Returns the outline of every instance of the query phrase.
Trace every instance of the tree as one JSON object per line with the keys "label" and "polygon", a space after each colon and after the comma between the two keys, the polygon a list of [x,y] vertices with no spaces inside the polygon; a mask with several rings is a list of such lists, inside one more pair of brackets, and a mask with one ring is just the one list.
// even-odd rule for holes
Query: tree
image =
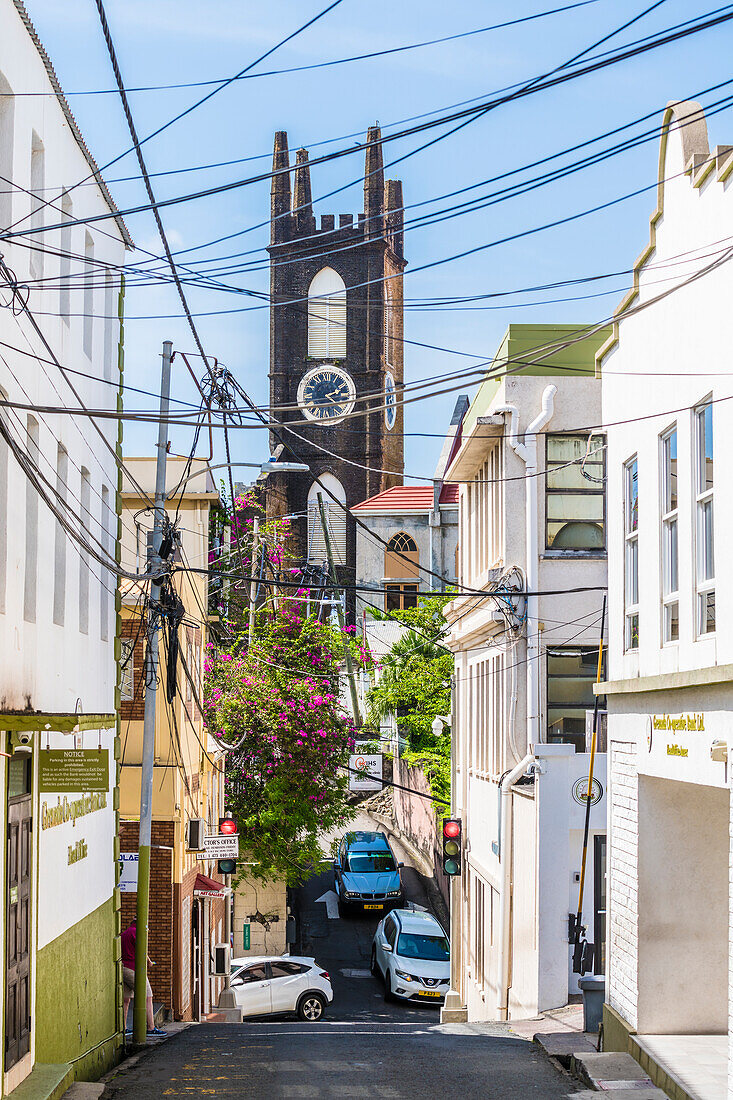
{"label": "tree", "polygon": [[227,758],[226,803],[238,820],[242,845],[253,865],[247,867],[247,874],[263,879],[283,878],[291,885],[301,882],[323,858],[318,839],[323,832],[346,825],[353,811],[346,799],[348,784],[347,758],[354,745],[353,727],[338,700],[338,663],[344,647],[340,631],[302,613],[302,604],[288,601],[285,611],[259,610],[254,645],[242,654],[236,644],[225,652],[211,653],[206,665],[205,707],[208,730],[228,746],[236,746]]}
{"label": "tree", "polygon": [[450,798],[450,729],[444,726],[438,738],[432,733],[432,723],[436,716],[450,713],[453,657],[440,640],[446,629],[442,608],[449,597],[437,595],[422,598],[417,608],[384,613],[378,612],[375,617],[393,619],[409,627],[383,659],[381,678],[369,693],[368,702],[369,721],[376,723],[391,713],[395,715],[399,732],[405,736],[409,746],[403,757],[407,763],[419,764],[427,774],[434,796],[446,799]]}

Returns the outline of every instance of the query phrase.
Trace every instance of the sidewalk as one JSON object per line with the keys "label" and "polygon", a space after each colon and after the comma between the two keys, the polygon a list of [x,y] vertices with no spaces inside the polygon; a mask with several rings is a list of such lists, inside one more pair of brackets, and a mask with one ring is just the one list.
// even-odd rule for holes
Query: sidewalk
{"label": "sidewalk", "polygon": [[510,1029],[516,1034],[526,1039],[534,1040],[549,1057],[568,1060],[572,1054],[597,1052],[597,1035],[583,1032],[583,1005],[578,1003],[547,1011],[534,1018],[510,1022]]}

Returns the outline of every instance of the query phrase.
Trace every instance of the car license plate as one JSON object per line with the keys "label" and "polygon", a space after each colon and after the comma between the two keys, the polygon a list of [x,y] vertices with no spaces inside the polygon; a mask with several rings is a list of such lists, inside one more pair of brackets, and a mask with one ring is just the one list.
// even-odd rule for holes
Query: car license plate
{"label": "car license plate", "polygon": [[364,907],[367,910],[382,910],[384,905],[380,904],[365,904]]}
{"label": "car license plate", "polygon": [[424,990],[419,992],[419,996],[432,998],[441,997],[442,993],[439,991],[432,991]]}

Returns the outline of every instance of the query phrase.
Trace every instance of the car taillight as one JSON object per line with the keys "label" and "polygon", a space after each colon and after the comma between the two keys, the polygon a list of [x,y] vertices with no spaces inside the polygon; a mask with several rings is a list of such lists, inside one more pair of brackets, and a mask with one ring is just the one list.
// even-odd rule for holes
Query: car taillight
{"label": "car taillight", "polygon": [[322,971],[324,972],[319,972],[321,977],[330,981],[330,976],[328,972]]}

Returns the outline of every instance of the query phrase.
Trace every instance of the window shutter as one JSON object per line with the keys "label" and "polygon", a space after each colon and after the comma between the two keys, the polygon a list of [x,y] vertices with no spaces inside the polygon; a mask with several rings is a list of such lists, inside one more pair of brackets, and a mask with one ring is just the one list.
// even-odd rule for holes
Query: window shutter
{"label": "window shutter", "polygon": [[310,284],[308,306],[308,354],[311,358],[322,359],[346,358],[346,292],[345,285],[338,273],[331,268],[325,268],[317,273]]}
{"label": "window shutter", "polygon": [[[346,561],[346,512],[341,506],[332,502],[324,503],[326,517],[335,563],[339,565],[344,565]],[[318,563],[328,560],[318,503],[311,501],[308,508],[308,561]]]}

